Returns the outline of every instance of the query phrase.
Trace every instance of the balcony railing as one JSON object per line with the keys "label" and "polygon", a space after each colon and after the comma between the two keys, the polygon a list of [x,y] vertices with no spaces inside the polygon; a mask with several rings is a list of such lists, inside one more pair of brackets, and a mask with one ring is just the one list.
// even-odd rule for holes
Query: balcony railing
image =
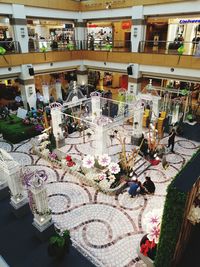
{"label": "balcony railing", "polygon": [[179,54],[188,55],[196,55],[198,47],[198,42],[193,42],[175,41],[171,42],[167,41],[156,41],[152,40],[150,41],[140,41],[139,45],[138,52],[143,53],[149,53],[164,54],[168,54],[181,55]]}
{"label": "balcony railing", "polygon": [[14,54],[12,53],[16,54],[21,53],[21,49],[20,45],[18,41],[0,41],[0,53],[1,55],[6,54]]}
{"label": "balcony railing", "polygon": [[130,52],[131,50],[131,41],[119,40],[115,40],[112,42],[105,41],[101,40],[95,40],[92,42],[89,40],[80,41],[78,40],[68,42],[64,41],[58,41],[34,40],[31,41],[31,43],[29,39],[29,52],[44,52],[53,51],[74,50],[87,50],[100,51],[98,50],[105,51],[117,51]]}

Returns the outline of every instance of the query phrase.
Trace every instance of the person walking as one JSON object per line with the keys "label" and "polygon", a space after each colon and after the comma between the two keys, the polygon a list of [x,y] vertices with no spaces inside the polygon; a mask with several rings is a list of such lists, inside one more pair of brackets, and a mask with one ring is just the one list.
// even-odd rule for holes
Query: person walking
{"label": "person walking", "polygon": [[174,152],[174,148],[175,140],[176,133],[175,129],[172,129],[172,130],[169,136],[168,143],[168,147],[167,145],[168,149],[171,145],[171,152],[175,153]]}

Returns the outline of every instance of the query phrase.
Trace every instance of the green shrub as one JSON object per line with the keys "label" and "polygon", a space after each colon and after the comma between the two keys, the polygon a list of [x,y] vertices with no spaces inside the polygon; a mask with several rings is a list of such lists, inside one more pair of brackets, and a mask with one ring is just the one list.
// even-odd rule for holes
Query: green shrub
{"label": "green shrub", "polygon": [[21,119],[13,115],[12,116],[13,120],[1,120],[0,123],[0,131],[2,134],[4,139],[14,144],[18,143],[25,140],[29,139],[39,134],[40,133],[35,130],[35,126],[33,125],[24,125]]}

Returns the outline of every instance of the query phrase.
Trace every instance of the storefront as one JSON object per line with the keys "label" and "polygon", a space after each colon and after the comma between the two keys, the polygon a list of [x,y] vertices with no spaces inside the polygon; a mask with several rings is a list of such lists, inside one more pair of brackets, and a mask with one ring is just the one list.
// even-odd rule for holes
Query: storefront
{"label": "storefront", "polygon": [[74,41],[74,25],[72,22],[68,21],[54,20],[32,19],[28,19],[27,21],[29,38],[29,50],[38,50],[44,47],[51,49],[56,48],[62,48],[63,43],[64,44],[66,45]]}
{"label": "storefront", "polygon": [[131,32],[131,20],[128,20],[124,21],[113,21],[101,22],[97,21],[89,22],[87,23],[88,39],[88,43],[89,49],[94,50],[110,50],[114,48],[129,48],[130,46]]}
{"label": "storefront", "polygon": [[159,49],[167,50],[169,53],[177,50],[180,46],[184,45],[184,54],[195,54],[195,50],[197,45],[200,40],[200,18],[190,16],[192,17],[180,17],[172,18],[174,17],[168,18],[164,17],[154,18],[147,18],[146,43],[146,47],[151,47],[155,51]]}
{"label": "storefront", "polygon": [[10,21],[8,17],[6,17],[0,16],[0,41],[9,41],[13,40],[13,35],[12,26],[10,25]]}

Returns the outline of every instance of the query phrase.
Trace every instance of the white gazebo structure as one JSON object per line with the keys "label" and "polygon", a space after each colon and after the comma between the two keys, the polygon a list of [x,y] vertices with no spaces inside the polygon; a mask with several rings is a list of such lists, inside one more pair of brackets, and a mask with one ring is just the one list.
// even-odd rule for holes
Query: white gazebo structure
{"label": "white gazebo structure", "polygon": [[[108,139],[109,135],[108,133],[115,128],[121,125],[127,120],[131,118],[135,122],[137,122],[137,130],[135,129],[135,125],[133,122],[133,135],[142,136],[142,119],[143,109],[141,105],[141,101],[135,101],[131,103],[125,102],[116,101],[111,99],[101,97],[101,93],[95,92],[91,94],[91,98],[87,99],[80,104],[74,105],[73,109],[79,111],[74,111],[72,114],[64,113],[66,109],[71,109],[71,106],[67,108],[66,104],[63,108],[60,106],[56,107],[57,104],[55,103],[51,110],[52,115],[52,122],[53,132],[56,139],[64,137],[62,126],[62,122],[70,118],[73,121],[93,130],[95,134],[95,138],[94,155],[109,154],[107,148]],[[67,138],[63,144],[63,145],[67,144]]]}

